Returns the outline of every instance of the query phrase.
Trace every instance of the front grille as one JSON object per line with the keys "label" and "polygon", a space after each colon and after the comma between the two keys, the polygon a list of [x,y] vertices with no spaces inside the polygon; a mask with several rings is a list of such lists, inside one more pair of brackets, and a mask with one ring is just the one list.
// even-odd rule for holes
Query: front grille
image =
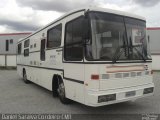
{"label": "front grille", "polygon": [[131,77],[136,77],[136,72],[131,72]]}
{"label": "front grille", "polygon": [[116,73],[115,76],[115,78],[122,78],[122,73]]}
{"label": "front grille", "polygon": [[102,79],[109,79],[109,74],[102,74]]}
{"label": "front grille", "polygon": [[137,76],[142,76],[142,72],[137,72]]}
{"label": "front grille", "polygon": [[132,72],[122,73],[108,74],[102,74],[101,78],[104,79],[118,78],[123,78],[131,77],[135,77],[139,76],[137,77],[144,75],[149,75],[150,73],[150,71],[144,71],[142,72]]}

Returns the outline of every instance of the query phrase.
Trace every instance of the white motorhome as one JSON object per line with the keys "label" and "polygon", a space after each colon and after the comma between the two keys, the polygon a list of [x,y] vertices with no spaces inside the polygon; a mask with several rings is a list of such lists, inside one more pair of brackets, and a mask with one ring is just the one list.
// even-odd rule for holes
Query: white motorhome
{"label": "white motorhome", "polygon": [[19,75],[23,77],[24,82],[29,83],[27,82],[31,81],[53,92],[53,96],[59,96],[62,103],[67,103],[71,100],[90,106],[100,106],[133,100],[153,94],[154,88],[151,65],[152,61],[146,38],[146,22],[144,18],[139,16],[123,12],[108,9],[96,8],[89,7],[91,8],[80,9],[69,13],[65,15],[32,34],[23,39],[19,40],[17,48],[18,49],[17,62],[17,70]]}

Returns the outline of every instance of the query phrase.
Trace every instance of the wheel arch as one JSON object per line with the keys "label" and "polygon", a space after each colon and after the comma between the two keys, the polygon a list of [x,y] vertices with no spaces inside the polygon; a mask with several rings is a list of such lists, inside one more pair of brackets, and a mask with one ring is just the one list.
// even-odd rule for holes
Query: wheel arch
{"label": "wheel arch", "polygon": [[62,76],[58,74],[54,74],[52,80],[52,88],[53,96],[58,96],[57,90],[58,88],[59,81],[57,80],[62,80],[63,82]]}

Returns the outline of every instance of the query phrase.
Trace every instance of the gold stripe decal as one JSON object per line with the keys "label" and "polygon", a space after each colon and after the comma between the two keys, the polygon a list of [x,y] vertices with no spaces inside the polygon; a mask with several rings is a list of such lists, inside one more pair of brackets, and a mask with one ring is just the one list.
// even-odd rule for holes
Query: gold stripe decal
{"label": "gold stripe decal", "polygon": [[107,73],[111,73],[122,72],[126,72],[139,71],[143,71],[147,69],[149,67],[146,65],[131,65],[129,66],[110,66],[106,67],[107,69]]}

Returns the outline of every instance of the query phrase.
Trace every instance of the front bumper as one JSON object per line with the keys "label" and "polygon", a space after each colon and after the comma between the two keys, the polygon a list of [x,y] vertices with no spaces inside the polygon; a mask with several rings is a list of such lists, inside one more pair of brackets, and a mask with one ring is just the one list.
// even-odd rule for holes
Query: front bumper
{"label": "front bumper", "polygon": [[[88,92],[86,92],[85,103],[85,105],[96,107],[97,106],[101,106],[117,103],[128,101],[134,100],[140,98],[147,96],[153,95],[153,92],[149,92],[151,93],[144,94],[144,89],[149,88],[153,88],[154,90],[154,84],[152,83],[148,84],[146,84],[137,86],[129,87],[117,89],[113,89],[104,91],[100,91],[88,90]],[[115,94],[116,94],[116,98],[115,100],[111,99],[110,101],[101,102],[100,103],[98,99],[99,97],[100,96],[111,95]],[[134,91],[135,93],[136,94],[132,96],[126,96],[126,92],[127,93],[131,91],[131,92]]]}

